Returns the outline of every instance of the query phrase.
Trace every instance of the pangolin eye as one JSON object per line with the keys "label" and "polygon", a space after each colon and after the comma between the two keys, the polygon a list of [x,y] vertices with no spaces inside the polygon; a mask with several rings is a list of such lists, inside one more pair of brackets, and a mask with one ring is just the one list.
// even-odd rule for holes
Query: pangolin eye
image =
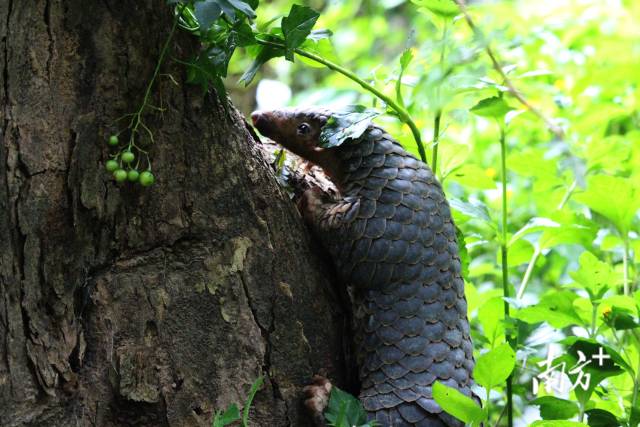
{"label": "pangolin eye", "polygon": [[307,134],[311,131],[311,127],[306,123],[301,123],[303,124],[298,125],[297,130],[298,134],[302,135],[306,135]]}

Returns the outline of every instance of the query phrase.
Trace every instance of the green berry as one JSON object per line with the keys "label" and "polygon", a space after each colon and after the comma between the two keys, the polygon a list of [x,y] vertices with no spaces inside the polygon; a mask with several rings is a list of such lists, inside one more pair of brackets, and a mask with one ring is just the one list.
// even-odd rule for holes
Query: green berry
{"label": "green berry", "polygon": [[139,178],[140,174],[137,170],[133,169],[128,171],[127,176],[128,181],[132,182],[136,182]]}
{"label": "green berry", "polygon": [[113,174],[114,178],[116,181],[117,182],[124,182],[127,178],[127,172],[123,169],[117,169]]}
{"label": "green berry", "polygon": [[108,172],[112,172],[116,171],[119,167],[119,165],[117,161],[113,160],[109,160],[105,163],[105,167]]}
{"label": "green berry", "polygon": [[134,161],[135,157],[134,153],[130,151],[126,151],[122,153],[121,157],[123,162],[128,163],[130,163]]}
{"label": "green berry", "polygon": [[112,146],[117,146],[119,142],[118,136],[116,135],[112,135],[109,137],[108,144]]}
{"label": "green berry", "polygon": [[145,171],[140,174],[139,179],[141,185],[145,187],[152,185],[154,183],[155,179],[154,175],[149,171]]}

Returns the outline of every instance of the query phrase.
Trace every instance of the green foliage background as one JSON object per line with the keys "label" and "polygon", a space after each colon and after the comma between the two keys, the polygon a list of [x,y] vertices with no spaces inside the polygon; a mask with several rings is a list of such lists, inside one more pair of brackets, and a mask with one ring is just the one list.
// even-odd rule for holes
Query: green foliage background
{"label": "green foliage background", "polygon": [[[239,104],[253,93],[237,81],[242,74],[258,72],[252,86],[265,76],[286,83],[294,92],[290,104],[359,104],[384,110],[384,104],[346,77],[292,52],[291,42],[348,69],[405,107],[420,131],[430,163],[433,156],[433,140],[438,140],[437,173],[452,204],[454,217],[465,238],[469,261],[466,287],[476,358],[483,371],[475,373],[484,402],[482,411],[449,390],[438,388],[439,398],[458,402],[450,409],[471,425],[488,418],[488,425],[507,425],[507,395],[512,394],[515,425],[558,426],[637,426],[639,421],[640,356],[638,266],[640,259],[639,211],[640,207],[640,3],[632,1],[562,0],[473,2],[468,10],[479,31],[474,34],[455,3],[445,0],[344,0],[298,2],[321,12],[314,29],[331,29],[331,38],[287,40],[286,57],[273,59],[260,69],[251,65],[261,49],[249,40],[236,46],[250,46],[230,58],[223,57],[225,84]],[[550,349],[558,356],[553,365],[564,362],[567,373],[580,362],[591,361],[580,370],[590,376],[590,384],[564,393],[546,389],[543,377],[535,394],[532,385],[547,368],[544,362]],[[256,12],[253,28],[280,38],[280,17],[289,15],[290,1],[249,2]],[[520,103],[507,89],[507,83],[494,68],[486,52],[487,45],[496,54],[504,72],[523,97],[563,132],[551,132],[547,123]],[[417,156],[416,143],[407,125],[390,114],[375,119]],[[504,135],[507,176],[501,176],[501,131]],[[608,359],[602,366],[592,356],[602,348]],[[192,65],[191,74],[195,83],[207,82]],[[503,279],[507,284],[509,315],[505,316]],[[504,384],[512,369],[513,388],[509,394]],[[506,183],[506,212],[503,212],[502,182]],[[574,384],[585,378],[571,372],[568,377]],[[504,271],[501,249],[507,254]]]}

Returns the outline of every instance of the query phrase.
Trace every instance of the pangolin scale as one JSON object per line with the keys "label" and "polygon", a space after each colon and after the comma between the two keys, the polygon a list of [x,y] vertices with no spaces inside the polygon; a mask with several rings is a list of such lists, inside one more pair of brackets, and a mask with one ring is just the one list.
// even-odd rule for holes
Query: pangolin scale
{"label": "pangolin scale", "polygon": [[361,388],[360,399],[369,417],[383,426],[463,426],[461,422],[444,412],[432,397],[432,386],[437,380],[471,397],[473,358],[466,303],[455,229],[448,204],[441,187],[429,167],[404,150],[401,145],[380,127],[371,124],[361,137],[330,149],[318,148],[320,130],[332,112],[321,107],[257,112],[251,116],[259,131],[295,153],[321,166],[334,181],[342,196],[336,200],[326,200],[317,190],[305,193],[305,216],[330,253],[341,277],[350,286],[353,302],[355,334]]}

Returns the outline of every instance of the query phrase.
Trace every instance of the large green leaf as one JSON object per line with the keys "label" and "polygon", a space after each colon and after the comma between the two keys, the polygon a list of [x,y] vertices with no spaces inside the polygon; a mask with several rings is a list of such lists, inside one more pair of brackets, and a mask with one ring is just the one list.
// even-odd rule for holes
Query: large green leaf
{"label": "large green leaf", "polygon": [[571,418],[579,412],[579,408],[576,403],[568,400],[562,399],[552,396],[544,396],[534,399],[531,403],[540,407],[540,415],[545,420],[559,420]]}
{"label": "large green leaf", "polygon": [[285,40],[286,49],[285,54],[285,59],[292,61],[294,56],[293,50],[303,44],[319,17],[319,13],[308,7],[294,4],[291,8],[288,16],[282,17],[282,30]]}
{"label": "large green leaf", "polygon": [[498,385],[504,383],[515,367],[515,353],[508,343],[504,343],[499,346],[482,355],[476,360],[476,364],[473,371],[473,375],[476,382],[487,389],[491,389]]}
{"label": "large green leaf", "polygon": [[610,220],[620,232],[622,235],[626,235],[631,228],[633,220],[640,206],[640,191],[631,179],[605,175],[596,175],[588,178],[587,189],[583,192],[574,196],[575,199],[583,203],[596,212]]}
{"label": "large green leaf", "polygon": [[441,17],[450,19],[454,17],[460,13],[459,9],[456,3],[452,0],[412,0],[413,3],[417,5],[421,8],[424,8],[434,14]]}
{"label": "large green leaf", "polygon": [[591,409],[586,411],[587,418],[587,422],[590,427],[617,427],[621,425],[620,421],[610,412],[605,410],[595,408],[597,409]]}
{"label": "large green leaf", "polygon": [[574,272],[570,272],[570,276],[579,284],[587,290],[592,299],[601,297],[607,289],[614,287],[619,283],[620,279],[619,274],[613,271],[612,267],[607,263],[601,261],[590,252],[586,251],[581,254],[579,261],[580,268]]}
{"label": "large green leaf", "polygon": [[513,317],[531,324],[546,322],[552,326],[557,328],[561,328],[572,325],[582,325],[582,320],[576,311],[573,305],[573,300],[579,297],[574,292],[568,291],[554,291],[547,294],[541,299],[539,303],[521,309],[513,313]]}
{"label": "large green leaf", "polygon": [[331,391],[328,406],[324,413],[325,417],[332,426],[341,427],[361,426],[367,423],[366,413],[362,407],[362,405],[358,399],[334,386]]}
{"label": "large green leaf", "polygon": [[486,117],[490,117],[494,118],[499,119],[503,117],[510,111],[514,109],[510,106],[507,103],[502,97],[490,97],[492,98],[487,98],[480,101],[473,107],[472,107],[470,111],[475,114],[479,116]]}
{"label": "large green leaf", "polygon": [[477,425],[485,419],[485,413],[476,402],[456,389],[436,381],[433,386],[432,391],[434,400],[448,413],[466,423],[470,423],[473,425]]}
{"label": "large green leaf", "polygon": [[484,334],[490,343],[492,344],[502,339],[505,333],[504,322],[504,302],[501,297],[495,297],[487,300],[478,310],[478,320],[482,327]]}

